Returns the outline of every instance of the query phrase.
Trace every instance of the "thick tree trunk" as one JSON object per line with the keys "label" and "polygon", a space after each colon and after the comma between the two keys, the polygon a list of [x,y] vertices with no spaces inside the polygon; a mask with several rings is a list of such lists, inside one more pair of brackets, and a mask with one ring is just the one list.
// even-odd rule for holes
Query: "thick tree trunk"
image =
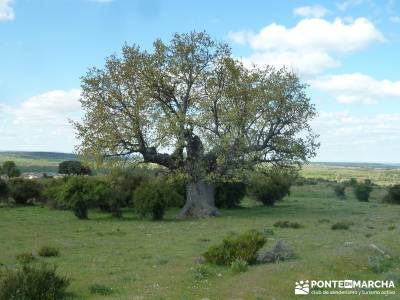
{"label": "thick tree trunk", "polygon": [[219,216],[220,214],[218,210],[215,206],[214,195],[214,187],[210,184],[203,181],[188,183],[186,190],[187,198],[186,203],[182,210],[178,216],[178,218],[197,217],[202,217]]}

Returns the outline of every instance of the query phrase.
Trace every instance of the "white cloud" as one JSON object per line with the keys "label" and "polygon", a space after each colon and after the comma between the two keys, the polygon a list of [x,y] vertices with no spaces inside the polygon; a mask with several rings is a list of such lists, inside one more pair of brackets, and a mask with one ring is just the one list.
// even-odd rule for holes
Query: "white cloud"
{"label": "white cloud", "polygon": [[365,1],[363,0],[346,0],[341,2],[336,5],[338,9],[342,11],[346,11],[349,8],[353,6],[357,6],[363,3]]}
{"label": "white cloud", "polygon": [[377,80],[367,75],[358,73],[354,73],[350,74],[346,74],[327,76],[316,79],[310,82],[313,88],[332,93],[340,103],[363,103],[368,104],[375,103],[384,98],[400,98],[400,81],[381,80]]}
{"label": "white cloud", "polygon": [[12,6],[14,2],[13,0],[0,0],[0,22],[3,21],[9,21],[14,19],[15,17],[14,11]]}
{"label": "white cloud", "polygon": [[342,112],[321,112],[319,116],[312,122],[312,126],[316,132],[320,135],[321,148],[319,150],[317,160],[342,161],[386,162],[400,162],[397,154],[400,150],[400,114],[381,114],[373,116],[365,116],[363,117],[351,115],[347,110]]}
{"label": "white cloud", "polygon": [[347,23],[338,17],[331,22],[323,19],[313,18],[300,20],[294,27],[290,28],[274,23],[265,27],[258,32],[246,31],[231,32],[227,35],[231,40],[242,45],[248,44],[254,52],[248,57],[244,58],[244,63],[267,64],[271,64],[280,67],[284,64],[285,65],[293,68],[304,75],[314,75],[320,73],[325,69],[335,67],[341,64],[339,58],[343,55],[364,49],[373,42],[380,42],[384,41],[384,37],[380,31],[376,28],[372,22],[364,18],[358,18]]}
{"label": "white cloud", "polygon": [[76,89],[66,91],[60,90],[50,91],[30,98],[18,105],[0,105],[0,119],[3,119],[0,123],[0,145],[6,145],[7,149],[0,149],[1,150],[41,150],[46,149],[54,151],[58,151],[67,152],[72,151],[75,142],[74,131],[69,119],[78,120],[82,114],[81,106],[79,101],[80,95],[80,90]]}
{"label": "white cloud", "polygon": [[308,18],[310,17],[313,18],[320,18],[325,16],[329,11],[329,10],[324,7],[320,5],[315,5],[313,6],[306,6],[298,7],[293,10],[294,15],[295,15]]}

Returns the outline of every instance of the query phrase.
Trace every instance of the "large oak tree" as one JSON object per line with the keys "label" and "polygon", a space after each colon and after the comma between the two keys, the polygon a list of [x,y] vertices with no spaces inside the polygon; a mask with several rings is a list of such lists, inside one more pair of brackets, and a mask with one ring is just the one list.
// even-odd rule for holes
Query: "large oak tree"
{"label": "large oak tree", "polygon": [[216,42],[204,32],[193,32],[186,34],[176,34],[168,44],[156,39],[153,52],[143,51],[139,46],[123,46],[122,56],[111,55],[102,69],[92,67],[82,79],[82,105],[86,113],[82,122],[75,124],[81,142],[77,150],[85,156],[100,158],[139,155],[144,161],[159,164],[171,170],[181,170],[187,174],[190,181],[187,187],[187,201],[180,216],[209,216],[219,214],[214,205],[213,187],[206,181],[210,174],[230,177],[236,170],[247,168],[264,163],[284,167],[298,166],[314,155],[318,144],[308,122],[317,114],[305,91],[306,87],[294,73],[285,69],[246,67],[232,56],[228,45]]}

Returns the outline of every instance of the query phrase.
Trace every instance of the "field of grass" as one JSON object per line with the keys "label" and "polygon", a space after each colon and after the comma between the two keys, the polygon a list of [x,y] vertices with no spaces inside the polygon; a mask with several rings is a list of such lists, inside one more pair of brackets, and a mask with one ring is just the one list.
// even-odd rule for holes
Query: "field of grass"
{"label": "field of grass", "polygon": [[319,178],[328,180],[332,181],[336,181],[340,182],[348,180],[351,178],[355,178],[360,181],[363,181],[365,179],[370,179],[376,184],[384,186],[395,184],[400,182],[400,168],[373,168],[368,165],[360,165],[360,167],[356,167],[354,164],[348,167],[346,166],[341,166],[339,163],[336,165],[332,163],[328,165],[316,164],[309,164],[304,166],[301,172],[301,175],[307,178]]}
{"label": "field of grass", "polygon": [[44,152],[0,152],[0,164],[6,161],[14,161],[19,169],[23,172],[57,172],[59,163],[66,160],[73,160],[77,157],[73,154],[64,153]]}
{"label": "field of grass", "polygon": [[[261,299],[299,299],[294,294],[295,280],[315,280],[354,279],[366,280],[385,279],[389,272],[375,273],[369,268],[368,257],[378,254],[369,244],[374,244],[396,256],[400,255],[399,235],[400,231],[400,206],[379,203],[386,191],[378,189],[373,192],[371,202],[365,203],[356,201],[348,189],[348,200],[340,200],[334,197],[331,186],[323,185],[294,187],[290,196],[272,208],[254,206],[233,210],[224,210],[221,217],[196,220],[175,220],[176,210],[168,212],[166,220],[158,222],[139,219],[131,213],[126,213],[121,221],[99,212],[91,211],[90,220],[82,221],[75,218],[71,212],[38,207],[0,208],[0,263],[9,266],[16,264],[15,255],[22,252],[35,251],[43,245],[56,246],[60,251],[60,257],[38,259],[59,265],[58,271],[72,279],[69,289],[76,299]],[[266,248],[272,247],[281,238],[292,246],[297,258],[283,262],[251,266],[247,272],[233,275],[228,268],[208,266],[210,273],[205,279],[197,279],[192,268],[197,265],[196,260],[209,246],[218,243],[230,232],[242,232],[250,229],[273,229],[275,234],[269,237]],[[113,289],[113,294],[107,296],[91,295],[88,287],[93,284],[102,284]],[[276,221],[297,221],[305,227],[297,229],[272,227]],[[349,230],[332,230],[330,225],[339,221],[350,221],[354,223]],[[329,299],[359,299],[359,296],[330,296]],[[390,271],[400,277],[400,265],[394,265]],[[369,296],[368,299],[382,299],[382,296]],[[320,297],[304,296],[308,299],[316,299]]]}

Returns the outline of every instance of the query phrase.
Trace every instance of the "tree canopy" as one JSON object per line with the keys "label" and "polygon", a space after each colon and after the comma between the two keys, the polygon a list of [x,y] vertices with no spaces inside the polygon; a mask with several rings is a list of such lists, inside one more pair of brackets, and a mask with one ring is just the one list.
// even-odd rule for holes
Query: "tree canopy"
{"label": "tree canopy", "polygon": [[262,67],[246,67],[232,56],[230,48],[225,44],[217,42],[204,32],[192,32],[187,34],[175,34],[169,44],[156,39],[153,52],[145,51],[136,45],[123,47],[121,56],[113,55],[108,57],[104,68],[91,68],[82,79],[82,96],[81,103],[85,111],[85,116],[82,122],[75,123],[80,144],[77,148],[78,152],[90,158],[123,157],[138,155],[146,162],[158,163],[172,170],[183,170],[193,183],[201,181],[209,174],[228,176],[236,170],[254,166],[263,163],[284,167],[298,166],[315,155],[318,144],[308,122],[317,114],[306,93],[306,86],[296,74],[286,69],[276,69],[270,66]]}

